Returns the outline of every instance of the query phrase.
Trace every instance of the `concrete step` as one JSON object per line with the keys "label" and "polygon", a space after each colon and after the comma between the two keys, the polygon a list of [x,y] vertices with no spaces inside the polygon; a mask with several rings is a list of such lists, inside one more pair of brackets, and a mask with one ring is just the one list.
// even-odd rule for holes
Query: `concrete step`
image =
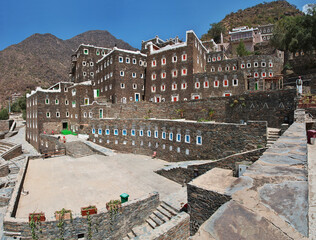
{"label": "concrete step", "polygon": [[122,239],[124,240],[129,240],[131,238],[128,238],[127,236]]}
{"label": "concrete step", "polygon": [[148,218],[146,221],[152,229],[156,228],[158,226],[152,219]]}
{"label": "concrete step", "polygon": [[160,206],[169,212],[174,216],[178,214],[179,211],[171,206],[165,202],[162,202]]}
{"label": "concrete step", "polygon": [[171,214],[173,213],[171,213],[162,207],[160,205],[157,209],[157,211],[158,211],[169,219],[171,219],[173,215]]}
{"label": "concrete step", "polygon": [[150,219],[154,221],[157,225],[156,227],[162,225],[164,222],[158,217],[153,213],[149,216]]}
{"label": "concrete step", "polygon": [[136,235],[134,236],[139,236],[145,233],[147,233],[151,231],[152,231],[152,229],[146,221],[145,223],[132,229],[132,232]]}
{"label": "concrete step", "polygon": [[129,232],[127,235],[128,238],[131,239],[137,236],[132,232]]}
{"label": "concrete step", "polygon": [[170,219],[157,210],[153,212],[163,223],[168,221]]}

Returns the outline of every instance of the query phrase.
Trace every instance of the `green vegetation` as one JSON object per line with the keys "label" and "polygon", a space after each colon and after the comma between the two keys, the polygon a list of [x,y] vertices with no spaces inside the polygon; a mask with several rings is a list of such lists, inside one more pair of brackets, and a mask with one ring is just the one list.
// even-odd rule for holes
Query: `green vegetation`
{"label": "green vegetation", "polygon": [[2,108],[0,111],[0,120],[5,120],[9,119],[8,109],[6,108]]}
{"label": "green vegetation", "polygon": [[240,57],[250,55],[250,52],[246,50],[243,40],[242,39],[239,43],[239,44],[236,49],[237,55]]}
{"label": "green vegetation", "polygon": [[221,39],[221,33],[223,33],[223,35],[226,31],[226,29],[224,25],[220,22],[218,23],[214,23],[210,24],[211,27],[206,34],[204,34],[201,38],[202,41],[210,40],[211,39],[215,39],[213,40],[217,43],[220,43]]}
{"label": "green vegetation", "polygon": [[315,10],[309,15],[290,17],[286,17],[282,19],[276,24],[273,36],[271,42],[277,49],[284,51],[289,51],[293,53],[300,51],[302,51],[305,53],[310,53],[314,50],[316,50],[316,12]]}

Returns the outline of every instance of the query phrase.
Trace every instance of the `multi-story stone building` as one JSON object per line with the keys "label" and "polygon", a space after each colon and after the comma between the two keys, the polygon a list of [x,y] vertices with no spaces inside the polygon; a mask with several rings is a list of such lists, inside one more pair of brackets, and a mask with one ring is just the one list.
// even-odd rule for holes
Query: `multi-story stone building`
{"label": "multi-story stone building", "polygon": [[146,65],[146,54],[144,54],[139,51],[133,51],[121,49],[114,47],[110,52],[97,61],[96,66],[96,76],[93,81],[94,97],[102,96],[108,101],[115,103],[120,102],[124,103],[132,101],[136,101],[136,102],[144,100],[144,85]]}
{"label": "multi-story stone building", "polygon": [[39,143],[40,134],[45,133],[59,132],[64,129],[68,129],[74,132],[80,131],[80,127],[86,124],[88,120],[94,118],[103,119],[107,114],[107,104],[126,103],[143,101],[159,103],[160,102],[174,102],[225,96],[238,95],[248,91],[252,91],[282,88],[282,76],[280,75],[283,65],[282,55],[256,55],[229,59],[222,48],[219,52],[217,48],[206,48],[193,31],[186,31],[186,40],[182,41],[177,37],[164,41],[157,36],[147,41],[143,41],[141,51],[133,51],[116,48],[110,49],[81,44],[72,57],[72,61],[70,77],[70,82],[60,82],[46,90],[39,88],[27,95],[27,122],[26,138],[36,149],[40,150],[44,143]]}

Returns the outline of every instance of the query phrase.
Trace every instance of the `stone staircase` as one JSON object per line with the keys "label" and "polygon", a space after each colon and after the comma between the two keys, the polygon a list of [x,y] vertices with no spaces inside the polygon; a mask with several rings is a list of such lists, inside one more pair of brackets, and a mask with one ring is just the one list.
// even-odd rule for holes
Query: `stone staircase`
{"label": "stone staircase", "polygon": [[6,142],[0,142],[0,156],[2,155],[16,145]]}
{"label": "stone staircase", "polygon": [[267,147],[271,147],[274,143],[280,136],[280,129],[276,128],[268,128],[267,146]]}
{"label": "stone staircase", "polygon": [[83,142],[81,141],[76,141],[72,142],[69,142],[65,144],[66,148],[66,154],[75,158],[78,158],[95,154],[95,152],[88,146]]}
{"label": "stone staircase", "polygon": [[135,227],[128,233],[126,237],[123,238],[123,240],[136,239],[140,236],[142,235],[150,232],[162,225],[168,222],[175,216],[180,212],[165,202],[161,202],[161,203],[156,209],[143,224]]}
{"label": "stone staircase", "polygon": [[24,161],[25,161],[25,157],[24,155],[20,155],[20,156],[14,158],[10,160],[8,160],[9,164],[9,169],[11,174],[15,174],[19,173],[19,171],[23,165]]}

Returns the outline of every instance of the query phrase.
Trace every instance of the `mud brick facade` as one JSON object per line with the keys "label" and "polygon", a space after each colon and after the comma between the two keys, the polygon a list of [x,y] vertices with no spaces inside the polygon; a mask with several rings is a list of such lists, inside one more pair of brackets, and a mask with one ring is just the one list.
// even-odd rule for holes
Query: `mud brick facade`
{"label": "mud brick facade", "polygon": [[189,121],[165,120],[124,119],[91,119],[84,124],[80,132],[88,134],[90,140],[100,145],[121,151],[140,154],[151,155],[156,152],[158,157],[170,161],[180,161],[202,159],[216,159],[247,150],[248,149],[256,149],[258,145],[265,146],[266,142],[267,126],[267,122],[249,122],[245,124],[207,123],[198,123]]}
{"label": "mud brick facade", "polygon": [[124,103],[144,100],[144,89],[146,62],[146,55],[141,53],[138,51],[131,51],[115,48],[99,60],[96,64],[96,77],[93,81],[93,88],[95,93],[95,97],[101,96],[108,102],[116,103],[119,102]]}

